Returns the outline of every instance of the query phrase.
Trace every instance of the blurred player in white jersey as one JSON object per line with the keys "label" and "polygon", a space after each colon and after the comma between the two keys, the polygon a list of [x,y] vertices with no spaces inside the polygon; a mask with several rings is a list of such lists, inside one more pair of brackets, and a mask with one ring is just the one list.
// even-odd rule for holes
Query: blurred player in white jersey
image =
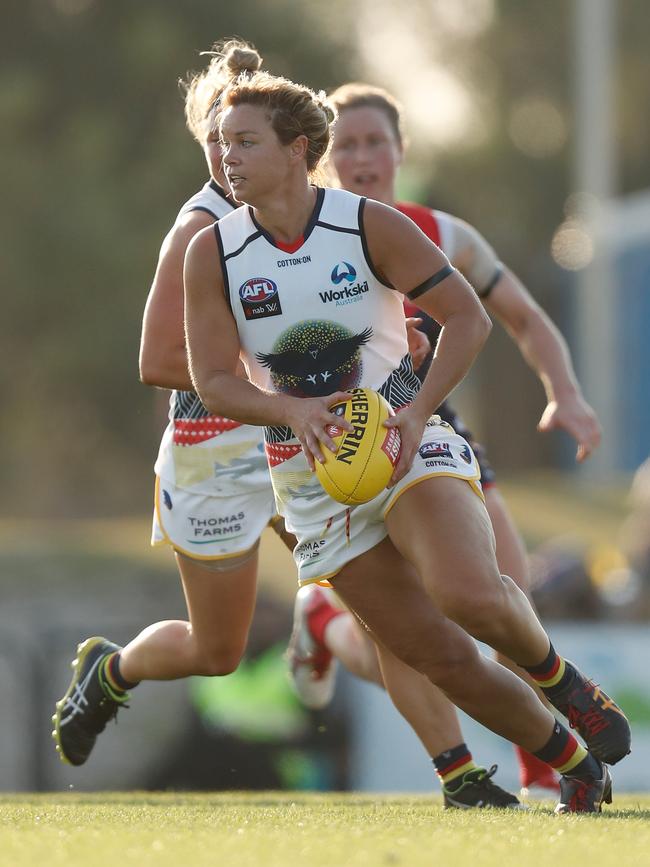
{"label": "blurred player in white jersey", "polygon": [[231,77],[256,71],[262,60],[250,45],[233,39],[216,52],[207,68],[188,82],[185,103],[187,125],[204,152],[210,173],[210,181],[184,204],[163,243],[144,314],[140,356],[141,380],[147,384],[172,389],[169,422],[163,436],[156,464],[155,504],[152,544],[169,544],[174,552],[187,605],[188,620],[173,620],[152,624],[122,648],[101,637],[92,637],[79,645],[72,681],[53,718],[55,743],[62,758],[75,766],[85,763],[100,732],[128,699],[128,691],[144,679],[166,680],[195,675],[224,675],[235,670],[244,651],[255,604],[259,536],[274,516],[275,508],[261,429],[208,412],[196,394],[189,378],[183,326],[183,261],[188,243],[199,230],[215,222],[236,207],[225,188],[219,144],[209,121],[216,98]]}

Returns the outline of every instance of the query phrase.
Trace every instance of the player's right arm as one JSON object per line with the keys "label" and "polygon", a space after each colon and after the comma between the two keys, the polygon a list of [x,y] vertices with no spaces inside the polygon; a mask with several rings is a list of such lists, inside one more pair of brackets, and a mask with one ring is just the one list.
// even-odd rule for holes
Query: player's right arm
{"label": "player's right arm", "polygon": [[189,390],[193,388],[188,370],[183,323],[184,308],[183,285],[183,264],[186,251],[191,239],[202,229],[214,223],[214,216],[202,210],[195,210],[183,215],[175,224],[164,239],[160,252],[156,270],[145,307],[142,326],[139,361],[140,378],[143,383],[163,388]]}
{"label": "player's right arm", "polygon": [[279,393],[269,393],[237,375],[240,343],[236,322],[226,299],[224,280],[214,230],[210,227],[199,232],[191,241],[186,254],[184,268],[185,306],[185,327],[190,373],[194,387],[203,403],[210,412],[252,425],[288,425],[302,444],[311,469],[315,459],[322,460],[321,444],[333,451],[337,448],[325,429],[332,423],[351,431],[353,425],[329,412],[329,407],[350,397],[346,392],[337,392],[325,397],[300,399]]}

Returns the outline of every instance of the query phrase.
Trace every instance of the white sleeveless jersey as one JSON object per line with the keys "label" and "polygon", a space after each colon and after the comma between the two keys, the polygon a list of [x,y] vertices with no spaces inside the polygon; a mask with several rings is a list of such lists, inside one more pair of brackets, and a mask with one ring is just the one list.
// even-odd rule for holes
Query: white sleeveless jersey
{"label": "white sleeveless jersey", "polygon": [[[285,253],[256,221],[251,208],[241,207],[215,225],[227,293],[238,328],[243,358],[250,380],[263,389],[282,392],[301,397],[320,396],[362,385],[380,391],[395,408],[410,402],[419,384],[412,371],[408,348],[402,295],[381,281],[369,260],[362,219],[366,199],[342,190],[317,189],[317,203],[298,250]],[[276,442],[289,439],[289,430],[267,429],[267,441]]]}
{"label": "white sleeveless jersey", "polygon": [[[154,469],[159,478],[172,482],[178,488],[201,495],[218,498],[248,495],[253,492],[270,490],[270,481],[260,428],[212,415],[193,391],[173,390],[170,399],[169,423],[163,435]],[[207,212],[217,221],[235,209],[225,192],[214,180],[210,180],[181,207],[177,219],[192,211],[199,210]]]}
{"label": "white sleeveless jersey", "polygon": [[[299,246],[289,253],[280,248],[255,220],[252,209],[243,206],[214,225],[224,273],[225,290],[238,328],[243,359],[251,381],[263,389],[304,397],[320,396],[358,386],[376,389],[396,408],[410,402],[419,387],[408,350],[402,295],[381,281],[369,260],[362,219],[366,200],[343,190],[318,189],[315,209]],[[266,427],[266,450],[278,508],[291,531],[314,521],[323,525],[347,510],[327,496],[309,466],[296,438],[288,427]]]}
{"label": "white sleeveless jersey", "polygon": [[[209,214],[217,221],[231,212],[234,208],[233,204],[229,201],[224,190],[215,181],[211,179],[181,207],[176,222],[185,215],[193,211],[203,211]],[[170,409],[169,414],[170,420],[177,418],[182,419],[199,418],[210,415],[194,392],[176,390],[172,392],[170,399]]]}

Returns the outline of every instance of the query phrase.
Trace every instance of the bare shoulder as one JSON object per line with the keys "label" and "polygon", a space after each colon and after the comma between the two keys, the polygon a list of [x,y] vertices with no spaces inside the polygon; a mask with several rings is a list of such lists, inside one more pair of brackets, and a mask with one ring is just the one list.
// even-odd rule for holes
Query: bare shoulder
{"label": "bare shoulder", "polygon": [[216,248],[216,240],[213,221],[210,225],[204,226],[194,233],[189,242],[187,256],[201,257],[209,252],[213,255]]}
{"label": "bare shoulder", "polygon": [[427,235],[409,217],[393,207],[368,199],[364,208],[363,227],[370,253],[377,266],[383,271],[382,264],[396,255],[417,255],[421,252],[438,249]]}
{"label": "bare shoulder", "polygon": [[184,261],[185,289],[190,291],[203,285],[214,285],[221,286],[223,282],[223,276],[216,238],[214,230],[214,224],[201,229],[192,237],[187,248]]}
{"label": "bare shoulder", "polygon": [[366,238],[368,253],[376,274],[388,285],[403,292],[409,291],[447,263],[447,259],[441,251],[409,217],[392,207],[373,201],[368,200],[364,209],[364,224],[363,228]]}
{"label": "bare shoulder", "polygon": [[211,227],[215,222],[215,217],[211,214],[202,210],[193,210],[181,215],[176,221],[170,230],[166,239],[170,245],[176,248],[180,248],[184,250],[189,244],[193,237],[202,230]]}
{"label": "bare shoulder", "polygon": [[411,219],[393,207],[368,198],[364,208],[364,229],[368,237],[376,238],[391,237],[396,232],[405,236],[421,233],[419,229]]}

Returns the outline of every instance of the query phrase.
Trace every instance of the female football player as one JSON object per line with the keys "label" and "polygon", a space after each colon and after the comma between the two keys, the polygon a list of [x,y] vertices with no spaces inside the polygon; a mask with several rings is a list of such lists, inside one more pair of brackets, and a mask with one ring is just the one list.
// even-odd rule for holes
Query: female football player
{"label": "female football player", "polygon": [[[294,552],[301,584],[329,580],[348,607],[396,657],[424,675],[474,718],[562,772],[561,812],[597,811],[612,795],[606,762],[619,761],[629,750],[629,725],[619,708],[554,649],[521,590],[497,569],[492,528],[482,499],[478,465],[469,445],[433,412],[466,373],[490,331],[490,322],[470,285],[409,218],[390,207],[342,190],[320,189],[309,182],[328,149],[333,108],[306,87],[260,72],[230,84],[221,96],[219,120],[226,177],[236,200],[245,204],[191,239],[185,261],[185,310],[190,369],[197,392],[208,410],[245,423],[263,425],[277,505],[298,542]],[[329,410],[355,384],[379,390],[400,412],[385,425],[399,428],[403,448],[388,489],[365,505],[346,510],[326,495],[311,472],[323,449],[335,450],[329,431],[333,425],[352,428]],[[421,388],[410,364],[401,296],[406,295],[442,325],[436,352]],[[480,654],[470,636],[477,637],[527,670],[553,705],[569,716],[590,748],[586,750],[553,716],[527,684],[499,663]],[[324,290],[342,263],[360,288],[353,303],[338,307]],[[236,376],[240,354],[249,379]]]}
{"label": "female football player", "polygon": [[[149,384],[172,389],[169,424],[164,434],[157,459],[153,544],[169,543],[175,555],[187,603],[188,619],[154,623],[122,648],[98,636],[80,644],[71,683],[54,716],[54,737],[62,759],[74,765],[84,764],[106,723],[128,699],[128,691],[145,679],[167,680],[195,674],[222,675],[235,670],[245,647],[254,604],[259,536],[275,512],[261,429],[210,413],[194,391],[188,374],[183,325],[182,263],[188,243],[197,232],[230,212],[236,204],[227,194],[213,109],[223,88],[231,78],[253,73],[261,63],[258,53],[248,44],[232,39],[217,48],[207,69],[192,79],[187,89],[185,105],[188,127],[204,150],[210,173],[209,182],[185,203],[165,240],[144,314],[140,359],[141,380]],[[476,766],[464,742],[453,705],[416,672],[406,668],[404,683],[413,677],[430,694],[426,712],[420,713],[421,738],[440,771],[446,806],[519,806],[516,798],[493,783],[492,773]],[[296,540],[282,530],[282,520],[273,520],[275,528],[292,548]]]}
{"label": "female football player", "polygon": [[[499,261],[493,250],[476,229],[456,217],[412,203],[398,202],[395,190],[398,170],[404,155],[403,115],[399,103],[385,90],[360,83],[350,83],[339,88],[329,96],[338,113],[330,161],[342,188],[397,208],[411,218],[427,236],[441,247],[451,263],[467,277],[489,312],[501,321],[541,380],[548,401],[539,423],[539,430],[565,429],[577,442],[577,461],[584,461],[600,441],[600,427],[594,412],[584,399],[572,366],[569,350],[561,334],[513,273]],[[289,652],[290,665],[297,692],[309,706],[323,707],[332,692],[335,669],[331,657],[338,658],[354,673],[381,684],[381,677],[372,648],[352,616],[331,603],[321,589],[308,586],[296,598],[294,630]],[[525,593],[529,591],[529,576],[524,544],[496,484],[494,473],[481,446],[477,445],[447,401],[436,411],[471,443],[478,458],[485,501],[496,538],[496,553],[500,571],[510,576]],[[522,789],[558,790],[552,770],[517,747]],[[423,329],[435,348],[441,326],[406,301],[410,313],[424,316]],[[409,700],[407,684],[402,687],[401,711],[417,730],[417,702]],[[417,372],[422,380],[431,358],[431,353]],[[506,658],[498,657],[503,664],[510,665]]]}

